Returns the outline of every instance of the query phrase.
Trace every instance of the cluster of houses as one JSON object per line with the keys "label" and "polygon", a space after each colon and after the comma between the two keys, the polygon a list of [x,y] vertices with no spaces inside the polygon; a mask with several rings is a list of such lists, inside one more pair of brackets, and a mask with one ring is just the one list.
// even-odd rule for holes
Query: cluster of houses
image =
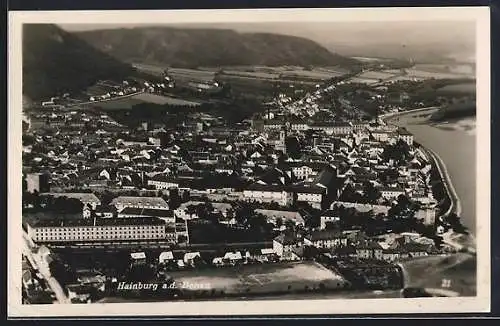
{"label": "cluster of houses", "polygon": [[[256,249],[244,251],[231,251],[225,252],[222,256],[218,256],[211,258],[214,255],[207,255],[206,253],[197,251],[182,253],[175,253],[172,251],[162,251],[158,257],[158,263],[160,267],[166,267],[178,269],[193,268],[208,264],[214,267],[226,267],[235,266],[239,264],[258,263],[267,263],[279,261],[279,257],[272,248],[265,248],[263,249]],[[131,258],[132,264],[136,264],[145,263],[145,255],[144,251],[139,253],[132,253]],[[133,257],[133,255],[141,254],[141,258]]]}
{"label": "cluster of houses", "polygon": [[97,101],[108,100],[114,97],[118,97],[137,93],[143,91],[143,90],[138,87],[140,85],[132,85],[130,81],[124,80],[121,84],[110,81],[101,81],[97,82],[94,86],[88,89],[86,93],[89,96],[88,101],[93,102]]}
{"label": "cluster of houses", "polygon": [[[106,115],[88,111],[54,109],[29,113],[23,143],[23,169],[29,193],[79,199],[83,206],[81,219],[66,220],[61,216],[28,223],[26,232],[37,243],[83,243],[97,241],[112,243],[125,241],[178,243],[189,242],[189,220],[203,218],[195,207],[206,204],[221,224],[238,227],[238,206],[245,202],[259,206],[252,213],[261,215],[280,233],[273,241],[273,245],[258,252],[238,251],[210,258],[210,263],[216,266],[234,265],[242,261],[300,260],[307,256],[308,248],[316,248],[336,256],[391,261],[434,253],[432,243],[397,235],[392,241],[362,237],[354,232],[326,227],[340,221],[339,206],[386,217],[402,196],[418,206],[414,216],[434,226],[436,201],[433,197],[430,176],[431,164],[425,153],[415,145],[412,133],[377,120],[325,121],[313,119],[323,108],[315,104],[325,92],[333,91],[334,85],[297,101],[284,101],[278,111],[261,118],[253,119],[250,124],[228,125],[219,118],[207,113],[192,115],[178,127],[144,122],[137,130],[122,126]],[[173,262],[178,266],[192,266],[203,256],[196,252],[180,258],[167,251],[158,257],[161,263]],[[99,193],[110,192],[115,196],[108,204],[102,205]],[[312,213],[319,216],[319,225],[312,227],[305,226]],[[179,197],[180,203],[171,208],[165,198]],[[285,225],[287,220],[303,233],[291,232]],[[130,259],[141,263],[146,257],[139,253]],[[404,147],[404,155],[398,157],[393,153]],[[133,195],[123,193],[136,191]]]}
{"label": "cluster of houses", "polygon": [[331,258],[342,259],[347,258],[367,260],[381,260],[389,262],[393,262],[411,258],[433,255],[439,252],[432,241],[417,234],[410,233],[404,234],[389,234],[382,238],[367,237],[363,232],[357,231],[323,230],[310,231],[303,237],[297,236],[296,234],[284,233],[276,237],[273,241],[273,251],[279,256],[281,260],[301,260],[308,257],[306,248],[312,247],[323,253],[327,253]]}

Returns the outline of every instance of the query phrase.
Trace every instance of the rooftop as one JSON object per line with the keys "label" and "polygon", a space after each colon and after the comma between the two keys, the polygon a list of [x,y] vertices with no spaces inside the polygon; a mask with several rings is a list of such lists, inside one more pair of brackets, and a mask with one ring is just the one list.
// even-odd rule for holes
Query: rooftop
{"label": "rooftop", "polygon": [[130,215],[134,216],[153,217],[173,217],[173,210],[159,209],[137,208],[132,207],[128,207],[120,211],[119,215]]}
{"label": "rooftop", "polygon": [[[142,217],[140,218],[95,218],[95,226],[117,226],[140,225],[164,225],[166,222],[156,217]],[[90,227],[94,226],[94,219],[68,219],[55,218],[51,219],[47,219],[28,222],[29,225],[35,228],[46,227]]]}
{"label": "rooftop", "polygon": [[314,231],[304,237],[307,239],[313,242],[318,241],[328,240],[332,240],[342,238],[346,238],[346,237],[341,231],[335,230],[322,230],[318,231]]}
{"label": "rooftop", "polygon": [[69,198],[78,199],[83,202],[92,202],[99,203],[100,201],[98,197],[95,194],[91,193],[48,193],[43,195],[46,195],[56,197],[65,197]]}
{"label": "rooftop", "polygon": [[296,244],[299,240],[297,236],[292,234],[282,234],[274,238],[274,242],[275,241],[284,245],[289,245]]}
{"label": "rooftop", "polygon": [[119,196],[121,197],[114,198],[111,203],[111,204],[115,205],[119,204],[132,205],[142,205],[159,206],[168,207],[167,203],[163,198],[159,197],[141,197],[123,196]]}

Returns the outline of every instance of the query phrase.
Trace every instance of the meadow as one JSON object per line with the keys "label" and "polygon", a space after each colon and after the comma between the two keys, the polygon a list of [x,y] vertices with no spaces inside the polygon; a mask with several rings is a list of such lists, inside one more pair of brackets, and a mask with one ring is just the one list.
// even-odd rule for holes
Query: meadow
{"label": "meadow", "polygon": [[471,82],[472,83],[463,83],[445,86],[437,90],[438,93],[453,93],[470,94],[474,94],[476,91],[476,84]]}
{"label": "meadow", "polygon": [[147,93],[140,93],[135,95],[127,97],[119,98],[101,102],[95,104],[95,106],[105,110],[121,110],[132,109],[136,105],[144,103],[150,103],[162,105],[167,105],[165,104],[180,106],[196,106],[201,104],[196,102],[166,96]]}
{"label": "meadow", "polygon": [[459,74],[469,76],[474,76],[474,71],[473,66],[465,64],[452,64],[448,65],[442,64],[416,64],[415,67],[416,70],[429,72],[436,73],[444,73]]}
{"label": "meadow", "polygon": [[416,68],[411,68],[413,69],[407,69],[407,74],[409,77],[413,77],[429,79],[431,78],[440,79],[457,79],[464,78],[464,74],[460,74],[445,72],[432,71],[424,70]]}
{"label": "meadow", "polygon": [[162,95],[158,95],[149,93],[141,93],[133,96],[134,100],[139,100],[143,102],[163,105],[168,104],[168,105],[191,106],[196,106],[200,105],[200,103],[172,97]]}
{"label": "meadow", "polygon": [[284,292],[310,290],[323,288],[330,289],[343,288],[346,281],[339,275],[315,262],[290,262],[288,263],[262,264],[252,265],[241,265],[237,267],[223,267],[198,270],[172,271],[168,274],[178,283],[191,284],[203,284],[216,291],[223,291],[228,294],[249,293],[261,293]]}

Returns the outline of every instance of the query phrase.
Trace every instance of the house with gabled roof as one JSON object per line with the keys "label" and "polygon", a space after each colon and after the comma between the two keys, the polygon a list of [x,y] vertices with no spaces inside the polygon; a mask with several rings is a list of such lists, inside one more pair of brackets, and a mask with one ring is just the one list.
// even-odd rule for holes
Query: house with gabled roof
{"label": "house with gabled roof", "polygon": [[156,190],[167,190],[173,188],[179,188],[179,184],[180,182],[178,178],[171,176],[164,175],[163,173],[159,173],[154,176],[149,180],[147,181],[147,185],[155,187]]}
{"label": "house with gabled roof", "polygon": [[165,252],[161,252],[159,256],[159,263],[162,264],[163,264],[175,261],[175,259],[172,251],[163,251]]}
{"label": "house with gabled roof", "polygon": [[115,206],[119,212],[128,207],[135,208],[144,208],[159,209],[163,209],[168,210],[169,207],[167,203],[163,198],[159,197],[142,197],[124,196],[120,196],[113,199],[111,204]]}
{"label": "house with gabled roof", "polygon": [[313,246],[319,248],[333,248],[341,246],[347,246],[347,236],[342,233],[341,231],[337,230],[318,230],[316,231],[312,231],[304,237],[304,244],[306,245]]}
{"label": "house with gabled roof", "polygon": [[291,259],[292,255],[293,248],[301,244],[301,240],[296,234],[288,233],[283,233],[273,239],[273,250],[281,259],[286,260]]}
{"label": "house with gabled roof", "polygon": [[277,210],[263,209],[256,209],[255,212],[263,215],[267,218],[268,222],[275,224],[278,219],[280,219],[284,222],[288,220],[293,221],[297,225],[304,225],[305,223],[304,219],[300,212],[296,211]]}
{"label": "house with gabled roof", "polygon": [[368,241],[363,243],[356,245],[356,250],[358,258],[367,259],[383,259],[383,248],[376,242],[372,241]]}
{"label": "house with gabled roof", "polygon": [[84,206],[88,205],[93,209],[91,210],[95,210],[97,206],[99,206],[101,203],[99,199],[95,194],[91,193],[48,193],[46,194],[57,198],[58,197],[65,197],[80,200]]}

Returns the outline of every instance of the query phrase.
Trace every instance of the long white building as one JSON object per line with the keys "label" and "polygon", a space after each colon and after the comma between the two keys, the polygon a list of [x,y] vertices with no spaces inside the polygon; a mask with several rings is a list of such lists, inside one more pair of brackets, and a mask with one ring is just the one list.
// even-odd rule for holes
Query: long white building
{"label": "long white building", "polygon": [[168,228],[166,222],[158,218],[97,218],[93,219],[83,219],[69,220],[55,219],[26,224],[28,236],[36,243],[57,243],[80,242],[103,241],[144,240],[168,240],[172,238],[175,242],[175,231]]}

